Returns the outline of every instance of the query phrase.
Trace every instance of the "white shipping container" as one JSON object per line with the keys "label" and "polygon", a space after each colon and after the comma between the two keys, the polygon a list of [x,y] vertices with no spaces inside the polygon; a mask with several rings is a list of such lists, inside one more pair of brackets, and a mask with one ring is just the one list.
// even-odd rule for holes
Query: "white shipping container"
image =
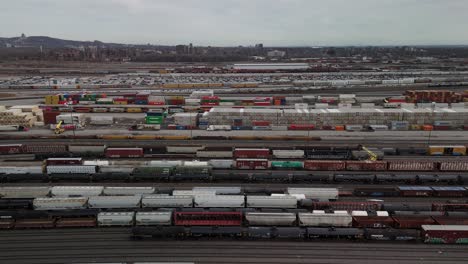
{"label": "white shipping container", "polygon": [[207,208],[213,207],[232,208],[240,208],[245,206],[245,199],[243,195],[196,195],[194,198],[194,206],[196,207]]}
{"label": "white shipping container", "polygon": [[347,131],[359,131],[363,129],[363,125],[346,125],[345,127]]}
{"label": "white shipping container", "polygon": [[49,193],[51,188],[47,187],[36,187],[30,186],[32,187],[0,187],[0,198],[33,198],[46,197]]}
{"label": "white shipping container", "polygon": [[51,189],[51,195],[53,196],[60,197],[79,196],[88,197],[93,196],[97,196],[101,195],[105,187],[101,186],[53,186]]}
{"label": "white shipping container", "polygon": [[280,159],[299,158],[303,158],[304,156],[304,150],[273,150],[273,156]]}
{"label": "white shipping container", "polygon": [[183,207],[192,207],[193,205],[193,196],[185,195],[175,195],[171,196],[163,195],[151,195],[147,196],[143,196],[142,201],[142,207],[158,208],[163,207],[172,207],[176,208]]}
{"label": "white shipping container", "polygon": [[225,160],[217,159],[213,159],[208,161],[208,165],[213,167],[215,169],[231,169],[234,165],[234,160]]}
{"label": "white shipping container", "polygon": [[139,226],[158,225],[156,226],[165,225],[171,225],[172,221],[172,212],[137,212],[135,216],[136,225]]}
{"label": "white shipping container", "polygon": [[350,227],[352,224],[352,219],[351,215],[347,214],[339,213],[340,214],[316,212],[314,210],[313,213],[298,213],[299,223],[300,226],[322,226],[345,227]]}
{"label": "white shipping container", "polygon": [[99,227],[100,226],[132,226],[134,221],[133,222],[135,212],[100,212],[97,217]]}
{"label": "white shipping container", "polygon": [[35,210],[56,210],[79,209],[86,209],[88,198],[80,197],[76,197],[72,198],[35,198],[33,201],[33,206]]}
{"label": "white shipping container", "polygon": [[89,166],[73,165],[71,166],[47,166],[46,169],[48,174],[66,174],[70,173],[75,174],[92,174],[96,173],[96,166]]}
{"label": "white shipping container", "polygon": [[97,196],[89,197],[88,203],[88,207],[91,208],[105,209],[120,208],[139,208],[140,206],[141,196],[137,195],[135,196]]}
{"label": "white shipping container", "polygon": [[272,131],[287,131],[288,129],[288,127],[286,126],[277,126],[274,125],[270,126],[270,127]]}
{"label": "white shipping container", "polygon": [[338,189],[336,188],[300,188],[291,187],[287,188],[287,193],[292,195],[295,194],[302,194],[306,196],[306,198],[313,199],[317,199],[320,201],[325,201],[334,200],[338,199],[339,193]]}
{"label": "white shipping container", "polygon": [[154,187],[105,187],[103,193],[104,195],[115,196],[136,195],[148,194],[152,194],[156,191]]}
{"label": "white shipping container", "polygon": [[250,227],[251,226],[255,225],[266,226],[293,226],[296,220],[296,214],[294,213],[262,213],[250,212],[246,214],[246,219],[248,222]]}
{"label": "white shipping container", "polygon": [[278,196],[280,197],[274,196],[246,196],[247,203],[247,207],[252,208],[297,208],[297,201],[296,197],[290,196]]}

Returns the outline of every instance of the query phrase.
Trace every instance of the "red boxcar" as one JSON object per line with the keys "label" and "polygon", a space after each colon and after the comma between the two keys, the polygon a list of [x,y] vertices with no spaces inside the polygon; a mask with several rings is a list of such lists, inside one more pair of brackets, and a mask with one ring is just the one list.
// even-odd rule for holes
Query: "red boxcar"
{"label": "red boxcar", "polygon": [[436,222],[437,224],[442,225],[468,225],[468,217],[449,216],[434,216],[432,217]]}
{"label": "red boxcar", "polygon": [[346,164],[344,161],[338,161],[318,160],[306,160],[304,163],[304,167],[306,170],[323,171],[340,171],[345,170]]}
{"label": "red boxcar", "polygon": [[96,219],[94,218],[61,218],[56,221],[56,228],[73,227],[96,227]]}
{"label": "red boxcar", "polygon": [[424,239],[424,242],[429,243],[434,243],[457,244],[465,244],[468,239],[468,226],[460,225],[426,225],[422,227],[423,230],[422,235]]}
{"label": "red boxcar", "polygon": [[75,112],[82,113],[91,113],[92,111],[92,107],[75,107],[74,110]]}
{"label": "red boxcar", "polygon": [[15,221],[15,228],[19,229],[22,228],[26,229],[29,228],[53,228],[55,225],[55,220],[53,219],[20,219]]}
{"label": "red boxcar", "polygon": [[270,124],[270,122],[268,121],[252,121],[252,125],[255,126],[269,126]]}
{"label": "red boxcar", "polygon": [[254,102],[254,105],[257,106],[270,106],[271,104],[271,102]]}
{"label": "red boxcar", "polygon": [[383,171],[387,170],[387,162],[385,161],[346,161],[346,170],[355,171]]}
{"label": "red boxcar", "polygon": [[313,210],[325,210],[329,209],[334,210],[339,210],[356,211],[354,210],[363,211],[377,211],[381,210],[382,206],[382,203],[378,202],[313,202],[311,206]]}
{"label": "red boxcar", "polygon": [[106,158],[131,158],[142,157],[144,156],[143,149],[141,148],[107,148],[105,154]]}
{"label": "red boxcar", "polygon": [[20,144],[7,144],[5,145],[0,145],[0,154],[18,154],[22,153],[22,145]]}
{"label": "red boxcar", "polygon": [[242,212],[174,212],[174,224],[181,226],[240,226],[242,223]]}
{"label": "red boxcar", "polygon": [[82,158],[50,158],[46,160],[46,164],[47,166],[52,165],[82,165],[83,161]]}
{"label": "red boxcar", "polygon": [[57,153],[66,153],[67,151],[67,145],[55,144],[25,144],[27,145],[23,145],[23,152],[25,153],[36,154]]}
{"label": "red boxcar", "polygon": [[432,210],[435,211],[468,211],[468,203],[433,203],[432,206]]}
{"label": "red boxcar", "polygon": [[292,124],[288,126],[288,130],[300,130],[304,131],[313,130],[315,129],[315,125],[310,124],[308,125],[296,124]]}
{"label": "red boxcar", "polygon": [[268,149],[249,149],[245,148],[245,149],[236,148],[233,153],[233,157],[236,158],[252,158],[257,159],[268,158],[270,155],[270,150]]}
{"label": "red boxcar", "polygon": [[269,163],[267,159],[237,159],[236,162],[236,168],[239,169],[258,170],[264,170],[268,168]]}
{"label": "red boxcar", "polygon": [[392,217],[388,216],[353,216],[353,227],[370,228],[386,228],[393,227],[395,223],[394,219]]}
{"label": "red boxcar", "polygon": [[394,216],[393,218],[395,221],[396,227],[401,228],[411,228],[420,229],[422,225],[430,225],[435,224],[435,220],[430,216],[415,216],[411,215],[413,216]]}

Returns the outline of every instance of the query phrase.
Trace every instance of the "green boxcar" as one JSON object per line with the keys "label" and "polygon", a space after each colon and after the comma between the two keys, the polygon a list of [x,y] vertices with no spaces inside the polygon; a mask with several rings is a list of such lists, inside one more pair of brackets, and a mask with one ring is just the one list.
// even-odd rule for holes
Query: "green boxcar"
{"label": "green boxcar", "polygon": [[177,166],[175,169],[174,175],[175,179],[180,179],[178,180],[187,179],[210,179],[211,171],[211,167],[209,166]]}
{"label": "green boxcar", "polygon": [[303,162],[299,161],[271,161],[271,168],[275,169],[276,168],[296,169],[302,169],[303,167]]}

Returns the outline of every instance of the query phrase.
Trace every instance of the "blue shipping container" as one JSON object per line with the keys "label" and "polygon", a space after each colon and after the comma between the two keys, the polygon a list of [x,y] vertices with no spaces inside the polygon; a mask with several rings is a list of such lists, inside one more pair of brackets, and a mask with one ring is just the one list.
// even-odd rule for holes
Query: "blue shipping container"
{"label": "blue shipping container", "polygon": [[186,128],[187,127],[178,125],[177,127],[176,125],[176,130],[185,130]]}

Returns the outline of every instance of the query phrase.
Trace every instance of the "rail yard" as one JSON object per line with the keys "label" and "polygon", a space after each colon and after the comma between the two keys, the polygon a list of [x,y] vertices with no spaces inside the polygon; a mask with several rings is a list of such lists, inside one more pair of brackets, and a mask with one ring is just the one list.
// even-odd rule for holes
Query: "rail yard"
{"label": "rail yard", "polygon": [[464,71],[430,70],[341,71],[313,72],[305,64],[283,65],[284,69],[266,70],[276,65],[240,64],[217,71],[111,73],[74,71],[68,72],[50,70],[44,73],[9,75],[0,77],[0,92],[9,95],[0,99],[0,233],[1,241],[0,263],[33,263],[142,262],[149,261],[201,263],[325,263],[332,256],[341,263],[353,263],[366,259],[376,263],[465,263],[468,238],[468,107],[468,73]]}

